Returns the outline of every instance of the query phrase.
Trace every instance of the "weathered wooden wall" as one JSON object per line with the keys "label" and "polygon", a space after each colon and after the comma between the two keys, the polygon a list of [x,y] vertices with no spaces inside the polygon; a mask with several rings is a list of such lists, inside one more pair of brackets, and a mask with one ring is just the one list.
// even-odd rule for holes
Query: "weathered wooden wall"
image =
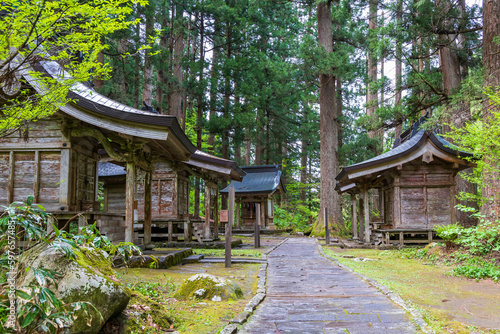
{"label": "weathered wooden wall", "polygon": [[0,138],[0,204],[6,205],[14,201],[25,201],[30,195],[35,197],[35,202],[43,205],[47,211],[71,211],[94,208],[95,204],[97,184],[96,185],[97,155],[95,151],[96,144],[86,139],[80,138],[68,139],[63,132],[64,124],[62,118],[54,117],[47,120],[38,121],[29,125],[29,130],[20,134],[16,133],[4,138]]}
{"label": "weathered wooden wall", "polygon": [[[165,160],[153,161],[152,184],[152,199],[151,203],[152,219],[175,219],[182,218],[182,215],[188,214],[189,206],[189,182],[188,175],[183,171],[175,171],[169,161]],[[136,196],[137,206],[140,220],[144,219],[144,179],[139,174],[138,178]]]}
{"label": "weathered wooden wall", "polygon": [[403,166],[399,176],[394,178],[394,182],[384,188],[385,194],[385,214],[384,221],[389,224],[394,228],[431,228],[435,225],[441,225],[450,224],[455,218],[454,198],[452,190],[455,184],[454,178],[454,172],[449,165],[435,162],[432,164],[407,164]]}

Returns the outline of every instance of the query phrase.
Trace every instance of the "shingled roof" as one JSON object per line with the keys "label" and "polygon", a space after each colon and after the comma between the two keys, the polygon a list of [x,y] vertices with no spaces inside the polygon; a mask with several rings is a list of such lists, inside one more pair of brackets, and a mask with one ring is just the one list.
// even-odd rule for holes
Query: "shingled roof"
{"label": "shingled roof", "polygon": [[[149,139],[151,144],[159,150],[160,154],[170,155],[181,161],[187,161],[196,149],[182,130],[176,117],[169,115],[161,115],[127,106],[102,95],[81,83],[76,83],[71,88],[68,94],[70,102],[60,108],[61,112],[93,126],[99,127],[103,131],[110,131],[140,138]],[[41,61],[34,65],[34,70],[51,76],[55,78],[69,78],[69,74],[55,61]],[[23,75],[38,93],[44,94],[46,88],[40,85],[38,81],[30,75],[30,68],[23,69]]]}
{"label": "shingled roof", "polygon": [[456,163],[461,169],[473,166],[474,164],[463,159],[473,157],[471,153],[458,150],[456,147],[437,134],[432,131],[416,130],[401,143],[385,153],[365,161],[342,168],[341,172],[336,177],[337,182],[336,190],[340,192],[354,188],[357,182],[367,177],[374,179],[381,175],[385,171],[421,157],[426,153],[451,163]]}
{"label": "shingled roof", "polygon": [[286,193],[286,189],[282,177],[281,165],[262,165],[260,166],[245,166],[240,168],[246,173],[241,182],[236,181],[232,181],[230,185],[222,190],[221,193],[228,193],[230,187],[235,187],[235,194],[269,194],[274,192],[280,188]]}

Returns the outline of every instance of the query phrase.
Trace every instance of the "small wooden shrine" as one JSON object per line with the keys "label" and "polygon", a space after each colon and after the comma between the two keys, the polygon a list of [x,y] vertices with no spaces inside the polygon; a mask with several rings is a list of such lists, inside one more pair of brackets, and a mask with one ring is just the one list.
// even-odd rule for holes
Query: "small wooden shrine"
{"label": "small wooden shrine", "polygon": [[261,224],[261,228],[274,229],[273,221],[274,215],[274,203],[275,197],[284,194],[286,190],[282,176],[281,165],[263,165],[261,166],[252,166],[240,167],[246,174],[241,182],[237,181],[232,181],[230,185],[221,191],[221,194],[227,195],[229,187],[234,187],[237,207],[236,214],[236,222],[237,228],[249,228],[253,229],[256,219],[256,205],[260,205]]}
{"label": "small wooden shrine", "polygon": [[[241,180],[245,173],[232,161],[213,156],[197,150],[188,161],[182,163],[174,162],[160,158],[152,161],[152,181],[151,190],[152,194],[151,209],[152,232],[151,237],[157,240],[177,241],[179,237],[188,243],[194,237],[200,242],[204,239],[217,238],[219,212],[218,201],[218,184],[224,180]],[[104,194],[104,211],[119,212],[124,212],[125,188],[125,169],[118,165],[102,161],[99,165],[99,181],[103,182]],[[205,217],[201,218],[194,213],[189,213],[190,176],[195,176],[204,180],[205,188]],[[144,232],[144,178],[138,175],[135,197],[135,230],[139,232],[139,237],[147,237]]]}
{"label": "small wooden shrine", "polygon": [[[433,237],[432,230],[435,225],[444,225],[456,222],[455,176],[461,170],[474,166],[472,162],[462,159],[471,157],[471,153],[455,150],[452,145],[437,134],[431,131],[419,130],[419,125],[425,121],[423,117],[397,139],[393,149],[383,154],[357,164],[344,167],[336,177],[337,183],[336,190],[340,193],[350,193],[353,217],[353,235],[358,238],[357,221],[356,195],[360,194],[360,214],[359,236],[366,243],[372,242],[389,244],[394,236],[400,243],[409,242],[431,242]],[[378,192],[377,196],[369,196],[369,190]],[[370,197],[375,200],[370,203]]]}
{"label": "small wooden shrine", "polygon": [[[144,217],[146,234],[150,235],[152,209],[152,172],[155,158],[174,162],[189,161],[196,149],[181,129],[176,117],[161,115],[129,107],[105,97],[80,83],[74,85],[68,94],[71,102],[63,106],[51,117],[28,124],[27,128],[0,139],[0,204],[6,205],[14,201],[26,201],[28,195],[34,195],[35,202],[43,205],[63,225],[69,219],[78,215],[79,224],[84,224],[86,219],[97,222],[100,231],[114,242],[120,241],[139,242],[133,230],[136,184],[143,184]],[[125,183],[125,194],[120,203],[111,201],[106,204],[103,212],[97,199],[98,189],[98,161],[114,162],[125,167],[122,177]],[[41,61],[35,70],[56,78],[66,74],[57,62]],[[25,70],[23,80],[39,93],[44,95],[44,88]],[[142,178],[138,183],[137,175]]]}

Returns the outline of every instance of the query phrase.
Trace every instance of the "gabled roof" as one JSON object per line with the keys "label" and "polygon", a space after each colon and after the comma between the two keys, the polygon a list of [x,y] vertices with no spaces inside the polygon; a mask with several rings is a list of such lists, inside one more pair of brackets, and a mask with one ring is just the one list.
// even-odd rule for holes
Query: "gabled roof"
{"label": "gabled roof", "polygon": [[342,168],[341,172],[336,176],[337,184],[336,190],[340,192],[346,191],[355,187],[357,182],[367,177],[376,178],[386,171],[390,169],[422,157],[425,154],[429,156],[428,161],[432,161],[434,156],[450,163],[457,164],[457,168],[462,169],[473,166],[474,164],[461,158],[468,158],[473,156],[471,153],[458,150],[455,146],[445,140],[445,139],[431,131],[417,130],[402,143],[385,153],[365,161]]}
{"label": "gabled roof", "polygon": [[[162,151],[167,152],[178,160],[187,161],[192,153],[196,151],[195,147],[190,141],[182,130],[176,117],[169,115],[161,115],[130,107],[108,98],[98,93],[81,83],[75,83],[70,90],[67,97],[72,101],[59,108],[61,112],[86,123],[100,128],[104,131],[111,131],[139,138],[149,139],[152,145]],[[41,61],[33,68],[39,72],[45,73],[55,78],[69,78],[69,74],[55,61]],[[22,74],[38,93],[44,94],[46,88],[42,86],[29,73],[29,69],[25,67]]]}
{"label": "gabled roof", "polygon": [[214,173],[224,178],[233,180],[237,181],[241,181],[246,174],[234,161],[229,160],[214,156],[203,152],[199,150],[192,154],[190,160],[186,164],[203,172]]}
{"label": "gabled roof", "polygon": [[241,167],[241,169],[247,173],[241,182],[236,181],[232,181],[230,185],[221,191],[221,193],[228,193],[228,187],[235,187],[235,194],[271,194],[281,188],[283,192],[287,192],[282,177],[281,165],[263,165],[261,166],[249,166]]}

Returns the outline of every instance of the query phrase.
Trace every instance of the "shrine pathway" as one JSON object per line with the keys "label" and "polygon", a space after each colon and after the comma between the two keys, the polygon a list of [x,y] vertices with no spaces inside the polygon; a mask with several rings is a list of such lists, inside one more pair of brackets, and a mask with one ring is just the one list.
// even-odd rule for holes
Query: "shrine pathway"
{"label": "shrine pathway", "polygon": [[265,299],[249,320],[238,333],[256,333],[260,334],[273,333],[375,333],[415,333],[415,328],[401,308],[394,304],[383,294],[357,276],[343,269],[320,255],[313,238],[290,238],[268,255],[267,284],[267,293]]}

